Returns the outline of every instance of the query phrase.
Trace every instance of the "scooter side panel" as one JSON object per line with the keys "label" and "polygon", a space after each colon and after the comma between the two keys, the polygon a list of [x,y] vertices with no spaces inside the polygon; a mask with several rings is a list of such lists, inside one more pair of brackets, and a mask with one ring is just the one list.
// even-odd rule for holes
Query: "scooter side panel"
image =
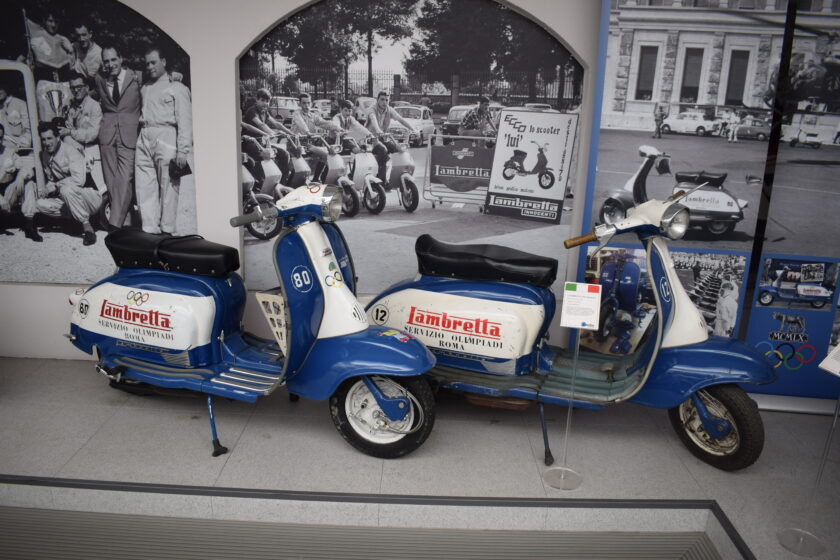
{"label": "scooter side panel", "polygon": [[145,269],[121,269],[115,274],[105,279],[86,291],[75,304],[71,320],[71,334],[76,336],[75,345],[86,352],[92,352],[95,345],[103,355],[118,354],[156,363],[192,367],[201,367],[220,360],[219,349],[212,343],[220,331],[232,332],[239,327],[244,307],[245,289],[238,275],[232,274],[225,278],[199,277],[176,272]]}
{"label": "scooter side panel", "polygon": [[661,349],[646,384],[630,401],[658,408],[671,408],[683,402],[694,392],[707,386],[730,383],[766,384],[775,381],[775,373],[763,355],[756,349],[737,340],[723,337],[712,336],[705,342],[688,346]]}
{"label": "scooter side panel", "polygon": [[330,397],[345,379],[366,375],[376,375],[406,377],[420,375],[426,372],[435,365],[435,358],[420,341],[395,329],[371,326],[364,331],[344,336],[317,340],[298,375],[287,380],[287,387],[290,392],[313,400],[324,400]]}
{"label": "scooter side panel", "polygon": [[368,306],[368,315],[373,323],[403,330],[419,338],[435,353],[441,365],[500,375],[521,375],[536,367],[534,346],[543,336],[556,306],[552,291],[521,284],[509,284],[498,282],[473,282],[425,276],[419,280],[396,285]]}

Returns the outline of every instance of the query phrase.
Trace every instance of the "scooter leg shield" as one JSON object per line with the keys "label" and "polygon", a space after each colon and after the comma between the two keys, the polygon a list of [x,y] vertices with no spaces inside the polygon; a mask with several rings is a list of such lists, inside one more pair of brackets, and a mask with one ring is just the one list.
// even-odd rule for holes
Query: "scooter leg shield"
{"label": "scooter leg shield", "polygon": [[685,346],[661,349],[645,386],[630,401],[649,406],[668,409],[678,405],[699,389],[713,385],[731,383],[766,384],[774,381],[776,376],[771,365],[759,350],[735,339],[713,336],[703,343]]}
{"label": "scooter leg shield", "polygon": [[327,400],[342,382],[349,378],[365,375],[379,375],[393,377],[409,377],[423,374],[435,365],[435,358],[423,344],[413,337],[395,329],[380,327],[370,327],[363,331],[349,335],[318,340],[314,345],[307,359],[300,369],[288,378],[287,387],[290,392],[312,400]]}

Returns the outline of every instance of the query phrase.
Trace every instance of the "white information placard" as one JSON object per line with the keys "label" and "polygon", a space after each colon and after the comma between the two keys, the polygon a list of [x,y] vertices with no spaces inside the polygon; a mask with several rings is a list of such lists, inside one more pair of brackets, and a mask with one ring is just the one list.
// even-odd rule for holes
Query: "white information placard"
{"label": "white information placard", "polygon": [[820,368],[836,376],[840,377],[840,345],[837,345],[834,349],[819,365]]}
{"label": "white information placard", "polygon": [[598,330],[599,324],[601,293],[601,286],[596,284],[565,282],[561,312],[561,326],[565,327],[592,330]]}

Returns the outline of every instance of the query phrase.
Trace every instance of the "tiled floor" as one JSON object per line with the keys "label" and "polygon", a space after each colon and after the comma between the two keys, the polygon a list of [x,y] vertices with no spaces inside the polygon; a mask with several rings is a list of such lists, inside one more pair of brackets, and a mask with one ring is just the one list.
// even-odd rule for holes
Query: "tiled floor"
{"label": "tiled floor", "polygon": [[[767,443],[758,464],[737,473],[720,472],[693,458],[673,433],[665,412],[625,403],[599,412],[574,410],[567,463],[584,476],[583,486],[573,491],[559,491],[543,483],[542,440],[536,408],[521,412],[474,407],[455,394],[438,394],[436,427],[427,442],[409,457],[388,461],[367,457],[347,445],[333,427],[325,403],[303,401],[290,403],[283,389],[255,404],[217,402],[216,417],[222,443],[232,449],[229,454],[212,459],[204,400],[200,399],[132,396],[109,388],[107,381],[93,371],[93,362],[0,358],[0,474],[259,489],[441,496],[553,498],[715,499],[759,559],[797,558],[778,545],[776,531],[796,525],[815,532],[829,548],[823,558],[840,558],[840,444],[836,440],[812,508],[807,504],[832,417],[763,411]],[[554,510],[450,508],[350,503],[334,505],[322,518],[328,523],[388,524],[398,526],[450,526],[457,521],[463,527],[551,528],[565,527]],[[282,510],[269,501],[214,497],[150,495],[138,498],[137,513],[294,521],[296,513],[318,504],[285,502]],[[7,485],[0,489],[0,504],[113,511],[117,507],[110,492]],[[550,437],[555,457],[561,462],[566,408],[547,407]],[[575,523],[598,531],[603,520],[597,515]],[[668,524],[668,513],[653,512],[646,519],[654,525]],[[495,521],[477,518],[483,515],[497,516]],[[620,515],[606,510],[601,515]]]}

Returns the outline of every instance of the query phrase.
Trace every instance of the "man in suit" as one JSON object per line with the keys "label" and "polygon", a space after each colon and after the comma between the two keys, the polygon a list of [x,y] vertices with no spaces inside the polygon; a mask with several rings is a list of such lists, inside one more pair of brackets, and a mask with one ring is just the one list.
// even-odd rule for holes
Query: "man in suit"
{"label": "man in suit", "polygon": [[98,74],[96,81],[103,116],[98,136],[104,177],[110,199],[110,226],[118,228],[123,226],[132,200],[132,186],[134,175],[136,147],[141,109],[141,76],[133,71],[123,67],[123,60],[116,49],[110,46],[102,49],[104,77]]}

